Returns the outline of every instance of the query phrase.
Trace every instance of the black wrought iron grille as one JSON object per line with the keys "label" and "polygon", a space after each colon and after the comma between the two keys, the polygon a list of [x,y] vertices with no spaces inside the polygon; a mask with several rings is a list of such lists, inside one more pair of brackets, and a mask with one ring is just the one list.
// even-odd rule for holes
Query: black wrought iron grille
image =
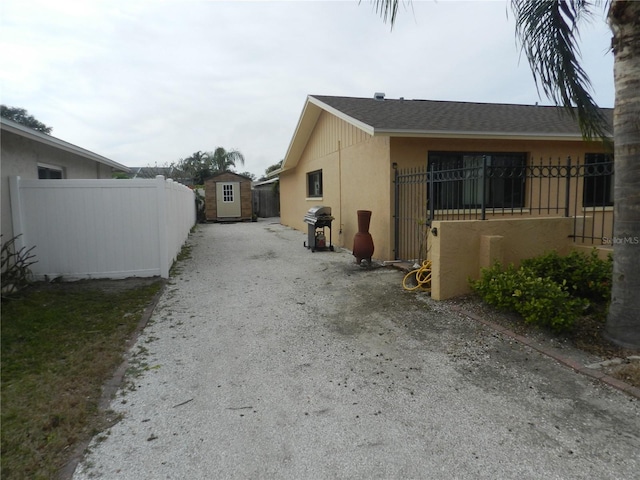
{"label": "black wrought iron grille", "polygon": [[576,242],[597,245],[607,244],[613,229],[613,190],[614,164],[611,156],[604,154],[587,154],[582,161],[572,162],[572,158],[528,161],[524,153],[514,153],[483,155],[464,153],[435,153],[429,155],[428,167],[395,170],[395,251],[397,260],[421,260],[426,258],[426,233],[432,220],[488,220],[499,217],[554,216],[572,217],[574,221],[573,237]]}

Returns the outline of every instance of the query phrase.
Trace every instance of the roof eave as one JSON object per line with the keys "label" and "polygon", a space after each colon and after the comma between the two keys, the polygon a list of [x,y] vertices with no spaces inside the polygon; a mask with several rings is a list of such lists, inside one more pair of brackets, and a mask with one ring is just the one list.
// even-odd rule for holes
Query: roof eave
{"label": "roof eave", "polygon": [[0,121],[2,130],[3,130],[58,149],[69,152],[94,161],[101,163],[118,170],[128,172],[131,170],[124,165],[85,149],[47,134],[42,133],[9,120],[3,119]]}
{"label": "roof eave", "polygon": [[440,138],[475,139],[495,139],[524,140],[535,140],[576,141],[584,141],[583,137],[579,134],[564,133],[530,132],[485,132],[463,131],[437,131],[415,130],[391,129],[375,129],[373,135],[378,136],[403,137]]}
{"label": "roof eave", "polygon": [[323,110],[353,125],[371,135],[374,135],[374,128],[353,118],[310,95],[309,94],[306,101],[299,119],[291,141],[286,153],[282,166],[277,172],[280,173],[295,168],[302,154],[320,115]]}
{"label": "roof eave", "polygon": [[334,115],[340,119],[360,129],[366,133],[370,135],[374,135],[375,128],[371,125],[356,119],[337,109],[327,104],[312,96],[309,96],[309,101],[314,104],[317,105],[324,110]]}

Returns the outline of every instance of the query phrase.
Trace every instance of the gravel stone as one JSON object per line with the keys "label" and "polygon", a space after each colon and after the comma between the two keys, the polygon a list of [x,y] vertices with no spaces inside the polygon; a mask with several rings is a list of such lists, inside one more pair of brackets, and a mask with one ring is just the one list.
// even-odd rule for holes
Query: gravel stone
{"label": "gravel stone", "polygon": [[504,335],[498,333],[422,293],[410,293],[401,288],[403,273],[391,267],[360,268],[349,251],[312,252],[302,247],[307,235],[279,224],[276,218],[252,223],[200,225],[190,237],[191,257],[181,263],[167,286],[149,322],[131,350],[129,372],[109,408],[122,415],[121,421],[95,438],[72,478],[77,479],[318,479],[339,478],[362,479],[458,478],[489,479],[607,479],[638,478],[640,467],[640,406],[637,399],[574,371]]}

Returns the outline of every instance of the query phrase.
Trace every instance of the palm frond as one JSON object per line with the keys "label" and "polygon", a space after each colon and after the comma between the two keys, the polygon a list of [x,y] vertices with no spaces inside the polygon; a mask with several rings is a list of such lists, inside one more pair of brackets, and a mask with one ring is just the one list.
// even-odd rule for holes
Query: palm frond
{"label": "palm frond", "polygon": [[[392,30],[395,23],[400,2],[399,0],[371,0],[373,7],[374,11],[382,17],[384,23],[389,22]],[[359,1],[360,4],[362,0]]]}
{"label": "palm frond", "polygon": [[564,106],[573,117],[577,118],[583,137],[590,139],[605,139],[611,135],[609,124],[590,93],[592,89],[588,76],[580,64],[579,33],[579,23],[592,16],[592,9],[596,2],[585,0],[546,0],[542,1],[522,0],[512,0],[511,4],[516,20],[516,32],[532,71],[538,92],[542,89],[547,97],[557,105]]}

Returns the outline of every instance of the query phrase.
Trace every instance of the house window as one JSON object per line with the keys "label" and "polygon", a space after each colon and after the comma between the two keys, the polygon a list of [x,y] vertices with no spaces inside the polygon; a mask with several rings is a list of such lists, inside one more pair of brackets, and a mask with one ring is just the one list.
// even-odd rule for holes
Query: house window
{"label": "house window", "polygon": [[322,179],[322,170],[316,170],[318,171],[311,172],[307,174],[307,183],[308,187],[307,192],[308,197],[322,197],[323,192]]}
{"label": "house window", "polygon": [[63,172],[62,168],[46,165],[38,165],[38,179],[63,179]]}
{"label": "house window", "polygon": [[233,185],[231,184],[224,184],[222,185],[223,201],[225,203],[230,203],[234,202],[234,196]]}
{"label": "house window", "polygon": [[613,205],[613,160],[612,156],[605,154],[592,154],[588,153],[585,155],[584,176],[583,201],[583,207],[600,207]]}
{"label": "house window", "polygon": [[[434,209],[451,209],[478,208],[483,205],[488,208],[522,208],[524,204],[526,153],[474,153],[430,152],[428,158],[429,170],[434,176]],[[487,165],[483,173],[483,164]]]}

